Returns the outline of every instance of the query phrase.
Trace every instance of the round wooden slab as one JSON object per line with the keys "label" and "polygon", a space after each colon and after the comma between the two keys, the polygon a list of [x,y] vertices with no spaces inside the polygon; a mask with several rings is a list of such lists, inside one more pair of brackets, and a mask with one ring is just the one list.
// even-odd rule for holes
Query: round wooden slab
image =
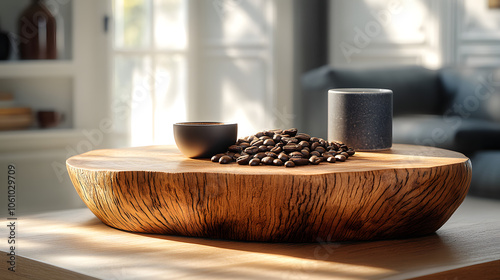
{"label": "round wooden slab", "polygon": [[79,195],[91,211],[107,225],[128,231],[241,240],[291,242],[369,240],[418,236],[434,232],[444,224],[465,198],[471,179],[471,165],[469,159],[459,153],[437,148],[395,144],[391,150],[380,152],[359,152],[344,162],[328,163],[290,168],[271,166],[241,166],[234,163],[223,165],[205,160],[185,158],[174,146],[153,146],[121,149],[95,150],[69,158],[66,163],[70,177]]}

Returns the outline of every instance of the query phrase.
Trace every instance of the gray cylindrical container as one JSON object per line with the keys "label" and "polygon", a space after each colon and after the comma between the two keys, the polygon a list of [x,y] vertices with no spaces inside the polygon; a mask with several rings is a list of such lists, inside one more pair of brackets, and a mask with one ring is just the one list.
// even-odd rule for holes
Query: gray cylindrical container
{"label": "gray cylindrical container", "polygon": [[386,89],[356,88],[340,88],[328,90],[328,141],[340,141],[353,148],[360,151],[369,151],[390,149],[392,145],[392,125],[393,103],[393,94],[392,90]]}

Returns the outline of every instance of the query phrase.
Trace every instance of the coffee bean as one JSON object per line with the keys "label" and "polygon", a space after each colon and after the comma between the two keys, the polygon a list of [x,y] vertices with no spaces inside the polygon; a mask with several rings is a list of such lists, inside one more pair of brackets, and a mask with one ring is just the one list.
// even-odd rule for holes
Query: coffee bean
{"label": "coffee bean", "polygon": [[237,153],[241,152],[242,150],[241,146],[236,145],[232,145],[230,146],[229,146],[228,150],[232,152]]}
{"label": "coffee bean", "polygon": [[283,165],[285,164],[297,166],[310,164],[316,165],[323,161],[333,162],[346,160],[355,153],[354,149],[350,148],[342,142],[336,141],[329,142],[319,137],[312,137],[305,133],[298,133],[297,129],[292,128],[285,130],[276,129],[261,131],[249,136],[238,138],[235,144],[228,147],[228,151],[223,154],[218,154],[212,157],[210,161],[217,162],[226,164],[235,161],[242,166],[246,164],[253,165],[265,164],[270,165]]}
{"label": "coffee bean", "polygon": [[321,154],[317,151],[313,151],[309,153],[311,154],[309,155],[314,156],[320,156]]}
{"label": "coffee bean", "polygon": [[252,146],[247,148],[244,151],[247,153],[252,155],[257,153],[259,149],[258,147]]}
{"label": "coffee bean", "polygon": [[315,151],[319,151],[317,152],[322,153],[326,152],[326,149],[324,148],[325,147],[319,146],[315,148]]}
{"label": "coffee bean", "polygon": [[264,140],[260,139],[256,140],[249,144],[253,145],[251,146],[256,146],[258,147],[264,145]]}
{"label": "coffee bean", "polygon": [[307,165],[309,164],[309,160],[304,158],[296,158],[292,157],[290,160],[294,162],[296,166]]}
{"label": "coffee bean", "polygon": [[276,146],[269,151],[272,152],[278,154],[282,152],[282,147]]}
{"label": "coffee bean", "polygon": [[278,159],[283,160],[281,161],[285,162],[289,160],[289,156],[288,155],[284,153],[280,153],[278,156]]}
{"label": "coffee bean", "polygon": [[273,160],[273,164],[276,166],[282,166],[284,164],[283,161],[277,158]]}
{"label": "coffee bean", "polygon": [[240,156],[240,157],[236,159],[236,162],[240,165],[248,165],[251,159],[252,158],[248,155],[244,155],[246,156]]}
{"label": "coffee bean", "polygon": [[261,163],[265,164],[266,165],[272,165],[274,160],[274,158],[268,156],[264,157],[261,161]]}
{"label": "coffee bean", "polygon": [[303,156],[304,155],[300,152],[296,151],[292,152],[289,154],[290,157],[295,158],[302,158]]}
{"label": "coffee bean", "polygon": [[249,144],[252,146],[257,146],[257,147],[262,145],[264,141],[259,139],[253,141]]}
{"label": "coffee bean", "polygon": [[339,143],[335,142],[331,142],[330,145],[331,146],[332,146],[334,150],[339,150],[340,148],[340,147]]}
{"label": "coffee bean", "polygon": [[272,138],[273,137],[275,133],[273,131],[267,130],[268,131],[264,131],[265,136],[266,136],[270,138]]}
{"label": "coffee bean", "polygon": [[246,142],[244,142],[240,144],[240,146],[242,149],[243,150],[250,146],[250,143]]}
{"label": "coffee bean", "polygon": [[287,134],[293,137],[294,136],[296,135],[298,130],[295,128],[289,128],[291,129],[287,129],[283,131],[283,134]]}
{"label": "coffee bean", "polygon": [[266,154],[265,152],[266,156],[271,157],[274,159],[278,157],[278,155],[276,153],[272,152],[266,152]]}
{"label": "coffee bean", "polygon": [[305,149],[303,149],[300,151],[303,156],[303,157],[308,158],[310,155],[309,151]]}
{"label": "coffee bean", "polygon": [[275,135],[278,134],[282,134],[283,130],[281,129],[272,129],[268,131],[271,132],[275,134]]}
{"label": "coffee bean", "polygon": [[275,142],[271,139],[266,139],[263,143],[264,145],[269,146],[274,146],[275,144]]}
{"label": "coffee bean", "polygon": [[250,160],[249,163],[250,166],[256,166],[260,165],[261,160],[257,158],[254,158]]}
{"label": "coffee bean", "polygon": [[266,154],[265,152],[260,152],[256,154],[252,157],[255,158],[257,158],[261,160],[263,158],[267,155]]}
{"label": "coffee bean", "polygon": [[340,154],[339,154],[335,156],[335,159],[338,161],[343,162],[347,159],[346,158],[344,155]]}
{"label": "coffee bean", "polygon": [[219,159],[225,154],[218,154],[213,156],[212,155],[211,161],[214,162],[219,162]]}
{"label": "coffee bean", "polygon": [[299,133],[297,134],[296,134],[295,138],[299,139],[299,141],[310,141],[311,137],[310,135],[303,133]]}
{"label": "coffee bean", "polygon": [[307,141],[301,141],[298,143],[302,148],[309,147],[309,142]]}
{"label": "coffee bean", "polygon": [[288,144],[283,147],[283,150],[288,153],[295,151],[297,151],[301,149],[301,148],[302,147],[297,144]]}
{"label": "coffee bean", "polygon": [[321,156],[326,158],[331,157],[332,157],[335,155],[329,152],[324,152],[326,153],[322,153]]}
{"label": "coffee bean", "polygon": [[237,153],[235,153],[232,157],[233,160],[235,160],[240,157],[241,157],[241,154]]}
{"label": "coffee bean", "polygon": [[318,165],[322,160],[322,159],[316,156],[312,156],[309,158],[309,162],[314,165]]}
{"label": "coffee bean", "polygon": [[295,167],[295,163],[292,161],[286,161],[284,165],[286,166],[284,167]]}
{"label": "coffee bean", "polygon": [[230,156],[226,155],[225,155],[221,157],[220,156],[219,163],[222,164],[227,164],[231,162],[232,162],[232,158]]}
{"label": "coffee bean", "polygon": [[282,140],[284,142],[287,144],[296,144],[300,141],[297,138],[293,137],[283,137]]}
{"label": "coffee bean", "polygon": [[317,142],[312,142],[312,144],[310,144],[310,149],[314,151],[319,145],[319,143]]}

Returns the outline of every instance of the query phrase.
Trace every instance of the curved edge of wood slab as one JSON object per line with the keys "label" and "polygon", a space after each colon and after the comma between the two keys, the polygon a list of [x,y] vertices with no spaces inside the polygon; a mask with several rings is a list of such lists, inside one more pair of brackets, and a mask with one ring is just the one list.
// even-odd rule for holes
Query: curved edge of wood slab
{"label": "curved edge of wood slab", "polygon": [[451,216],[466,196],[471,180],[471,161],[464,157],[461,161],[432,167],[418,168],[391,168],[369,171],[337,172],[315,175],[266,174],[262,175],[200,172],[176,173],[153,171],[108,171],[87,169],[67,164],[68,171],[76,190],[89,209],[102,221],[109,226],[128,231],[252,241],[298,242],[365,240],[404,238],[429,234],[439,229]]}

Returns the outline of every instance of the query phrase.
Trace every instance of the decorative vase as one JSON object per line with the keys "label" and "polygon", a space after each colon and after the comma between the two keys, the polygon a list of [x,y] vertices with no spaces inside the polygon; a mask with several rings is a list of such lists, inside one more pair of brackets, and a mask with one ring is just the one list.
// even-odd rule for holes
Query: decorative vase
{"label": "decorative vase", "polygon": [[27,7],[21,15],[19,21],[19,41],[20,59],[57,59],[57,51],[56,36],[57,30],[55,17],[51,13],[44,4],[42,0],[32,0],[31,5]]}

